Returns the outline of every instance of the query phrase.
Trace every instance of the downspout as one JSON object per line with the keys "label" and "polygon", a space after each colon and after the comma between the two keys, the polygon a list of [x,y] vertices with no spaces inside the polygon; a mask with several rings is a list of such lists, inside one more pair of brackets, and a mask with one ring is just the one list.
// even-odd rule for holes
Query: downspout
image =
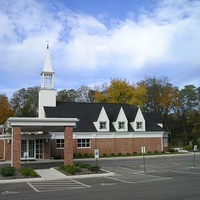
{"label": "downspout", "polygon": [[161,143],[161,147],[162,153],[164,149],[163,144],[163,136],[164,132],[162,134]]}

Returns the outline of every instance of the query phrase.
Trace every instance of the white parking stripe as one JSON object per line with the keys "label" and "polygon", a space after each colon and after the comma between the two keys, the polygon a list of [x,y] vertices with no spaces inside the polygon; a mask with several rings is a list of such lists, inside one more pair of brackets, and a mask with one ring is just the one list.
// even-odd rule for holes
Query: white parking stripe
{"label": "white parking stripe", "polygon": [[171,172],[179,173],[192,174],[196,175],[200,175],[200,173],[191,172],[179,171],[173,171]]}
{"label": "white parking stripe", "polygon": [[59,180],[53,181],[47,180],[49,181],[33,182],[27,182],[29,186],[35,190],[37,192],[42,192],[57,191],[69,189],[73,189],[88,188],[92,186],[87,185],[71,179],[66,179],[68,180]]}

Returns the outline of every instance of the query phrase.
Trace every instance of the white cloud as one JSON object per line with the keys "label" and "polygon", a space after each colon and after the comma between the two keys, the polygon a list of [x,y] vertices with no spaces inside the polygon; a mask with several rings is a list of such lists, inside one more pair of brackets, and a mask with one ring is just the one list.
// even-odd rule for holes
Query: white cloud
{"label": "white cloud", "polygon": [[[34,74],[32,81],[38,76],[43,66],[44,61],[46,40],[50,40],[51,55],[53,67],[59,77],[60,80],[68,80],[68,83],[81,84],[92,84],[92,79],[95,84],[97,80],[101,81],[116,77],[138,79],[138,75],[165,75],[173,78],[180,74],[180,66],[185,73],[188,67],[192,70],[191,75],[179,76],[179,82],[177,79],[177,84],[186,80],[190,83],[194,80],[198,80],[196,71],[200,68],[200,52],[199,48],[200,40],[200,1],[176,0],[157,1],[157,7],[150,13],[146,11],[139,16],[137,21],[133,18],[130,18],[135,14],[127,13],[128,18],[123,21],[116,19],[112,19],[104,24],[99,19],[92,16],[81,13],[75,13],[56,4],[52,6],[52,2],[45,2],[31,0],[21,1],[16,1],[3,1],[0,11],[0,55],[0,68],[4,75],[13,73],[13,78],[16,73],[21,72],[16,79],[8,80],[12,83],[0,83],[1,89],[15,82],[19,85],[30,83],[30,74]],[[62,87],[62,82],[59,82],[59,87]],[[194,82],[199,84],[199,80]]]}

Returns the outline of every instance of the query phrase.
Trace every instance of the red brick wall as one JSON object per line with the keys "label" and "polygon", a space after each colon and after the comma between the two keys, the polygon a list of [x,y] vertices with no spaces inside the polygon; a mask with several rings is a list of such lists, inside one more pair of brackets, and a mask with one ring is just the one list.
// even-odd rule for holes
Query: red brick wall
{"label": "red brick wall", "polygon": [[50,159],[50,140],[46,141],[42,141],[44,142],[44,159]]}
{"label": "red brick wall", "polygon": [[125,139],[116,139],[116,150],[115,154],[125,154],[130,153],[128,154],[133,154],[133,140],[135,139],[131,138],[127,138]]}
{"label": "red brick wall", "polygon": [[[9,142],[9,144],[7,140],[5,140],[5,150],[6,148],[5,155],[5,160],[11,160],[11,149],[12,141],[10,138]],[[21,149],[21,146],[20,147]]]}
{"label": "red brick wall", "polygon": [[[113,138],[109,139],[91,139],[91,148],[77,148],[77,141],[75,138],[73,141],[73,153],[79,155],[77,154],[82,154],[82,155],[86,154],[90,155],[94,155],[94,149],[99,149],[100,156],[105,155],[103,154],[109,155],[114,154],[116,155],[121,154],[125,155],[129,153],[129,154],[133,154],[134,152],[141,153],[141,147],[144,146],[146,147],[146,153],[150,152],[154,153],[156,151],[161,152],[161,138],[129,138],[125,139],[125,138],[121,139],[117,138]],[[62,149],[56,149],[56,140],[52,140],[52,156],[55,158],[63,158],[64,152],[63,154],[64,150]]]}
{"label": "red brick wall", "polygon": [[0,159],[3,159],[4,157],[4,140],[0,140]]}
{"label": "red brick wall", "polygon": [[64,134],[64,165],[73,165],[73,127],[65,127]]}
{"label": "red brick wall", "polygon": [[16,169],[20,169],[21,165],[21,127],[13,127],[13,153],[12,151],[13,157],[12,164]]}
{"label": "red brick wall", "polygon": [[52,139],[51,142],[51,156],[55,158],[56,159],[64,158],[64,149],[57,149],[56,146],[56,140]]}
{"label": "red brick wall", "polygon": [[156,151],[160,152],[162,151],[161,146],[161,138],[135,138],[134,141],[133,151],[139,153],[141,153],[141,147],[145,145],[146,153],[150,152],[153,153]]}

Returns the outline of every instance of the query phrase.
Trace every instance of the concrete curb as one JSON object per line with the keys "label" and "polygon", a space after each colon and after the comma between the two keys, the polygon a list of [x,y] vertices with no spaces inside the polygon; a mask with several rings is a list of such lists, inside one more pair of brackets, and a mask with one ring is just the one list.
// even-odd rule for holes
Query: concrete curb
{"label": "concrete curb", "polygon": [[[61,176],[47,179],[43,177],[37,178],[30,178],[16,179],[4,180],[0,180],[0,184],[18,183],[28,182],[45,181],[63,180],[64,179],[75,179],[90,178],[94,178],[111,176],[115,176],[116,174],[111,172],[95,174],[76,175],[67,176],[58,171],[54,169],[58,173],[62,174],[62,178]],[[51,170],[53,169],[52,167]],[[42,177],[42,174],[41,175]]]}
{"label": "concrete curb", "polygon": [[16,179],[4,180],[0,180],[0,184],[3,184],[16,183],[31,182],[39,181],[43,181],[46,180],[40,177],[38,178],[30,178]]}

